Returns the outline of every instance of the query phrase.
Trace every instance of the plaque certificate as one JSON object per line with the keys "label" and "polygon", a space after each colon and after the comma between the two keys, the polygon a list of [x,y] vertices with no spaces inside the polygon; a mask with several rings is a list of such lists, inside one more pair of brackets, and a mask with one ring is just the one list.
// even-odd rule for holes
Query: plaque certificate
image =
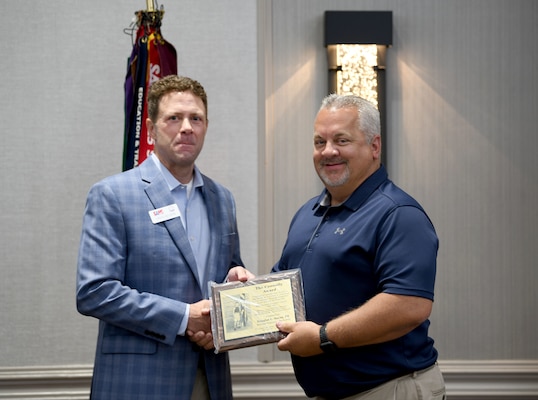
{"label": "plaque certificate", "polygon": [[305,306],[301,272],[298,268],[282,272],[259,276],[254,279],[244,282],[231,282],[220,284],[210,282],[212,307],[211,312],[212,331],[216,353],[220,352],[240,348],[275,342],[285,337],[276,327],[277,321],[296,322],[305,320]]}

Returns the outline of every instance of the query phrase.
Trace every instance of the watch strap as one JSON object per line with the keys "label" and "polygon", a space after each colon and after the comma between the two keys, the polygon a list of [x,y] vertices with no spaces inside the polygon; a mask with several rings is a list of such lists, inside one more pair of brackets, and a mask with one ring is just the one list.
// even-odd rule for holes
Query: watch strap
{"label": "watch strap", "polygon": [[319,331],[320,339],[320,348],[326,353],[334,352],[338,348],[335,343],[334,343],[328,339],[326,330],[327,324],[327,322],[320,327],[320,333]]}

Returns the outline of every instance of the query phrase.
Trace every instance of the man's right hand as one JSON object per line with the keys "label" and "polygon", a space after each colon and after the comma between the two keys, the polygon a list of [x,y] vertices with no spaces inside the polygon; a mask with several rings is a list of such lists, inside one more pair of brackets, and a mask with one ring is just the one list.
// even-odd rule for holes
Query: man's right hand
{"label": "man's right hand", "polygon": [[192,342],[205,349],[210,350],[214,348],[213,339],[211,328],[210,309],[210,301],[206,299],[190,305],[189,319],[186,331],[186,335]]}
{"label": "man's right hand", "polygon": [[190,305],[189,319],[187,325],[187,331],[196,332],[202,332],[211,333],[210,305],[210,301],[206,299]]}
{"label": "man's right hand", "polygon": [[212,333],[199,331],[200,332],[194,332],[187,330],[186,335],[191,341],[206,350],[212,350],[214,347],[214,345]]}

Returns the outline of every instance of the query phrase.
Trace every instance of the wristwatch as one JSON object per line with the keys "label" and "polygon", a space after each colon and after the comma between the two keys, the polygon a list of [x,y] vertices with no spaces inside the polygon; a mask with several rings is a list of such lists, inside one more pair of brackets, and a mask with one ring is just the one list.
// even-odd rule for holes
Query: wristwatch
{"label": "wristwatch", "polygon": [[335,352],[338,348],[336,344],[329,340],[327,336],[326,329],[327,323],[326,323],[321,326],[319,334],[320,336],[320,348],[326,353],[330,353]]}

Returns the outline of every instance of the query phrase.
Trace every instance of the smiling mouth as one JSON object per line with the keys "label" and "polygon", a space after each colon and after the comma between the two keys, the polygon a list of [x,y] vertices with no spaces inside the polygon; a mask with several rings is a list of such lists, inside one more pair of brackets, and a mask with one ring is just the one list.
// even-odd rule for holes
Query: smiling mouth
{"label": "smiling mouth", "polygon": [[342,160],[331,160],[329,161],[323,161],[319,164],[323,167],[331,167],[338,166],[346,163]]}

